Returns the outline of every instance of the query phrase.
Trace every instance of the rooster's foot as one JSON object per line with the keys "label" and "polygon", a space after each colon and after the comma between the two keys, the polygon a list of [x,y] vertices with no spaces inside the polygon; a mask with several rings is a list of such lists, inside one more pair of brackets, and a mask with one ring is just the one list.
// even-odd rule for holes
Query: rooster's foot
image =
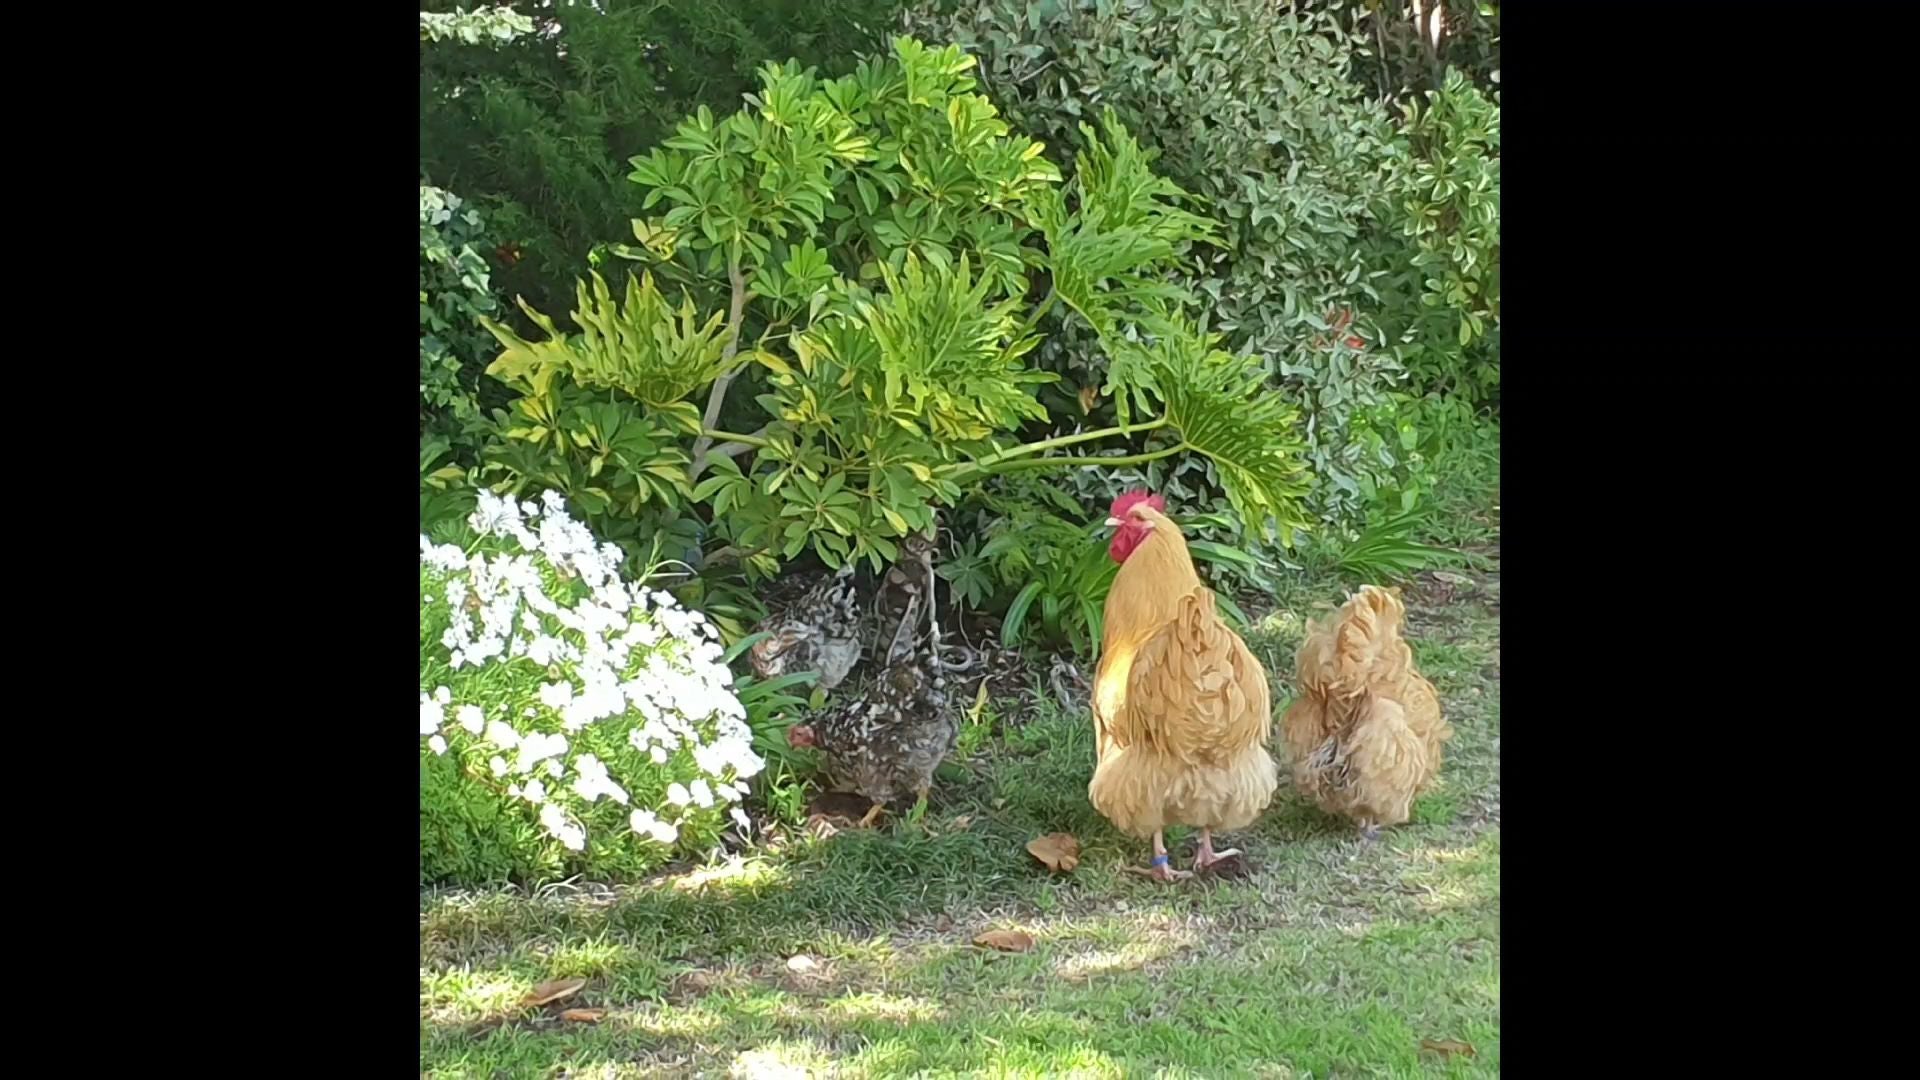
{"label": "rooster's foot", "polygon": [[1228,858],[1242,854],[1238,848],[1230,848],[1216,851],[1212,846],[1210,830],[1203,830],[1194,859],[1194,866],[1197,871],[1209,867]]}
{"label": "rooster's foot", "polygon": [[1172,868],[1167,862],[1157,861],[1147,867],[1127,867],[1127,872],[1154,879],[1166,883],[1170,883],[1188,879],[1194,876],[1192,871],[1179,870]]}
{"label": "rooster's foot", "polygon": [[1153,856],[1147,868],[1129,867],[1129,871],[1153,878],[1158,881],[1171,883],[1193,877],[1193,872],[1174,869],[1170,864],[1170,859],[1165,846],[1163,833],[1157,832],[1153,838]]}
{"label": "rooster's foot", "polygon": [[1233,857],[1243,855],[1239,848],[1229,848],[1215,851],[1197,853],[1194,862],[1195,868],[1205,868]]}
{"label": "rooster's foot", "polygon": [[875,802],[860,821],[858,827],[871,829],[885,812],[885,805],[880,802]]}
{"label": "rooster's foot", "polygon": [[1359,836],[1363,843],[1372,844],[1379,840],[1381,832],[1379,825],[1372,822],[1361,822]]}

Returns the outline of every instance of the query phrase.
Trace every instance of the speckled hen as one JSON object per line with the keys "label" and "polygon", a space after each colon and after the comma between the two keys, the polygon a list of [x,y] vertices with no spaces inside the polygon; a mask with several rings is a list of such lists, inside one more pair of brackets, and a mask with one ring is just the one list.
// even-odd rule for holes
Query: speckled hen
{"label": "speckled hen", "polygon": [[796,747],[815,747],[821,754],[822,772],[833,789],[863,795],[875,803],[863,824],[871,824],[887,805],[926,797],[934,772],[955,744],[959,728],[940,657],[938,630],[920,633],[918,597],[911,601],[876,676],[808,723],[788,729],[789,743]]}
{"label": "speckled hen", "polygon": [[843,682],[862,656],[865,632],[860,591],[855,582],[852,562],[832,577],[822,581],[783,612],[763,622],[755,629],[767,631],[769,636],[753,645],[748,658],[757,677],[768,679],[793,672],[818,671],[820,689],[831,690]]}

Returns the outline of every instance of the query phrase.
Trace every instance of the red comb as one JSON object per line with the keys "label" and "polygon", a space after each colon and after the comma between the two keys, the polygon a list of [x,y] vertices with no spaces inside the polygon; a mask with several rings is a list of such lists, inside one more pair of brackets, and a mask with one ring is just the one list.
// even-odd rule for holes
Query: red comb
{"label": "red comb", "polygon": [[1123,493],[1117,497],[1112,504],[1110,512],[1113,517],[1124,518],[1133,507],[1144,502],[1157,511],[1164,513],[1166,506],[1164,497],[1142,489]]}

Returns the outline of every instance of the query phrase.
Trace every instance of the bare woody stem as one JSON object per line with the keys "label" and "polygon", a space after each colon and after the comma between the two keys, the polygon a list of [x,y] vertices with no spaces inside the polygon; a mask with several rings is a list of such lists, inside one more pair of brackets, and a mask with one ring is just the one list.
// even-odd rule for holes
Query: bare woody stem
{"label": "bare woody stem", "polygon": [[[694,443],[688,473],[690,480],[697,480],[707,467],[714,438],[714,428],[718,421],[728,388],[742,370],[744,365],[728,368],[711,386],[702,423],[703,433]],[[721,355],[722,365],[729,364],[737,356],[747,295],[746,281],[739,262],[738,248],[729,253],[727,269],[731,292],[729,307],[726,342]],[[743,452],[746,444],[739,450],[725,451],[725,457]],[[729,437],[730,441],[743,443],[735,437]]]}

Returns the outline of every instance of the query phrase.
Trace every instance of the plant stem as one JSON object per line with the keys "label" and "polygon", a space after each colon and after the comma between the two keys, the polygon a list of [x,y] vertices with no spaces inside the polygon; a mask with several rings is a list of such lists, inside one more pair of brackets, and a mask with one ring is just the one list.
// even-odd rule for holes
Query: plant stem
{"label": "plant stem", "polygon": [[1118,426],[1057,437],[1011,448],[972,462],[959,462],[940,467],[937,472],[949,473],[971,469],[989,470],[1011,459],[1113,436],[1155,430],[1168,424],[1170,418],[1163,416],[1143,423],[1124,427]]}
{"label": "plant stem", "polygon": [[1160,450],[1119,457],[1069,456],[1063,457],[1026,458],[1004,462],[988,471],[999,472],[1022,468],[1035,468],[1055,466],[1099,466],[1116,467],[1136,465],[1167,457],[1191,448],[1191,444],[1184,441]]}
{"label": "plant stem", "polygon": [[762,436],[766,429],[761,429],[761,433],[751,434],[734,433],[711,428],[705,428],[700,438],[710,445],[712,441],[718,440],[741,445],[742,450],[735,450],[730,453],[724,450],[713,452],[713,456],[730,455],[741,452],[746,448],[765,449],[771,445],[770,441]]}
{"label": "plant stem", "polygon": [[1040,321],[1053,308],[1056,298],[1056,292],[1050,284],[1049,290],[1041,302],[1030,314],[1013,338],[1017,341],[1032,332]]}
{"label": "plant stem", "polygon": [[[702,425],[704,430],[693,446],[688,472],[689,480],[697,480],[707,467],[713,437],[703,432],[713,428],[718,421],[727,390],[743,368],[735,367],[722,374],[711,386]],[[727,270],[731,290],[726,341],[721,356],[723,365],[733,360],[738,351],[747,291],[737,248],[729,253]]]}

